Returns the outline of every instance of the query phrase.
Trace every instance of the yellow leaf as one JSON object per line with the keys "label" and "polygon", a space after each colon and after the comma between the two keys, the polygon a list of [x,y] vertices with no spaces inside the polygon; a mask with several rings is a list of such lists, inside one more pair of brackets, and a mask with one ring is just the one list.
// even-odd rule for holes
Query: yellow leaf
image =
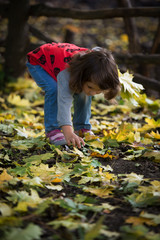
{"label": "yellow leaf", "polygon": [[150,134],[148,134],[149,137],[154,138],[160,140],[160,134],[157,130],[157,132],[152,131]]}
{"label": "yellow leaf", "polygon": [[14,120],[15,118],[15,116],[11,114],[7,113],[1,113],[0,116],[0,121],[9,120]]}
{"label": "yellow leaf", "polygon": [[142,85],[140,84],[138,84],[132,81],[133,77],[133,76],[131,73],[130,75],[128,71],[124,73],[123,74],[119,72],[119,79],[122,86],[121,93],[121,97],[126,101],[132,106],[138,106],[138,99],[140,95],[140,91],[144,89]]}
{"label": "yellow leaf", "polygon": [[37,205],[37,203],[31,202],[18,202],[18,205],[13,209],[16,211],[21,211],[25,212],[28,211],[28,207],[35,208]]}
{"label": "yellow leaf", "polygon": [[133,143],[135,139],[134,135],[133,128],[132,124],[128,123],[130,124],[126,123],[122,123],[118,132],[115,136],[115,139],[120,142],[121,141],[127,141],[132,143],[132,141]]}
{"label": "yellow leaf", "polygon": [[84,158],[85,157],[82,151],[81,151],[75,147],[74,146],[74,151],[73,152],[77,154],[79,155],[77,156],[81,156],[79,157]]}
{"label": "yellow leaf", "polygon": [[93,188],[89,187],[91,188],[87,187],[89,188],[84,188],[84,191],[89,192],[98,196],[102,198],[108,198],[111,193],[112,195],[113,188],[110,186],[107,187],[105,188],[106,187],[102,188]]}
{"label": "yellow leaf", "polygon": [[10,104],[15,105],[21,107],[26,107],[30,106],[30,102],[26,99],[20,99],[22,98],[18,95],[12,93],[12,94],[9,95],[7,99],[7,100]]}
{"label": "yellow leaf", "polygon": [[62,157],[63,156],[63,152],[58,148],[55,148],[55,150],[58,154],[58,155]]}
{"label": "yellow leaf", "polygon": [[[30,196],[27,192],[24,191],[20,192],[18,192],[18,200],[19,198],[18,204],[14,209],[14,210],[19,211],[27,211],[28,209],[28,207],[35,207],[44,200],[40,198],[37,192],[36,190],[35,192],[32,188]],[[15,190],[13,194],[15,193],[16,195],[16,191]],[[12,195],[12,192],[11,193]],[[21,197],[22,196],[24,197]]]}
{"label": "yellow leaf", "polygon": [[102,112],[101,110],[98,114],[102,116],[105,115],[110,112],[115,112],[113,111],[119,110],[123,112],[123,113],[127,113],[131,111],[131,108],[127,107],[129,106],[123,105],[113,105],[107,106],[103,104],[103,106],[101,103],[100,107],[102,108]]}
{"label": "yellow leaf", "polygon": [[88,142],[87,144],[94,148],[96,148],[103,149],[104,147],[103,143],[99,141],[91,141],[93,142]]}
{"label": "yellow leaf", "polygon": [[[42,99],[34,101],[31,105],[33,107],[41,105],[44,105],[44,99],[40,100]],[[42,114],[43,116],[43,113]]]}
{"label": "yellow leaf", "polygon": [[150,182],[151,184],[152,185],[145,187],[147,186],[139,186],[139,188],[138,188],[142,195],[147,193],[148,195],[148,193],[154,195],[152,196],[156,196],[160,197],[160,182],[156,180]]}
{"label": "yellow leaf", "polygon": [[145,124],[141,129],[140,127],[137,131],[143,132],[147,131],[151,129],[155,129],[160,127],[160,119],[157,120],[157,121],[153,119],[146,118],[145,121],[147,124]]}
{"label": "yellow leaf", "polygon": [[32,80],[29,78],[24,79],[24,78],[21,77],[17,79],[19,80],[15,82],[11,82],[6,85],[9,87],[11,87],[15,89],[16,90],[21,90],[27,88],[38,89],[38,87],[36,83]]}
{"label": "yellow leaf", "polygon": [[85,133],[85,141],[95,140],[99,138],[98,137],[94,135],[88,134],[90,133]]}
{"label": "yellow leaf", "polygon": [[8,174],[6,170],[3,170],[2,174],[0,176],[0,183],[1,185],[4,181],[8,181],[14,178],[12,176]]}
{"label": "yellow leaf", "polygon": [[120,37],[123,42],[128,43],[128,35],[126,34],[121,34]]}
{"label": "yellow leaf", "polygon": [[111,180],[115,180],[116,178],[116,176],[115,175],[108,172],[106,172],[105,175],[105,179],[106,179],[110,181]]}

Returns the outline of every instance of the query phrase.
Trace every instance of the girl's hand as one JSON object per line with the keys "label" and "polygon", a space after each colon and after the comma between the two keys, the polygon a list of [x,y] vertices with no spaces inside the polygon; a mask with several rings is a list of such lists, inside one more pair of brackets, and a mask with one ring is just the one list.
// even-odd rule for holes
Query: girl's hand
{"label": "girl's hand", "polygon": [[75,134],[73,131],[73,128],[71,126],[65,125],[67,126],[62,126],[62,128],[66,141],[69,146],[72,144],[75,148],[76,145],[78,148],[81,148],[81,143],[84,147],[85,144],[83,139]]}
{"label": "girl's hand", "polygon": [[84,147],[85,144],[83,139],[75,134],[76,133],[72,133],[67,135],[66,134],[65,138],[67,142],[67,143],[70,147],[71,143],[74,147],[77,146],[79,148],[81,148],[81,143]]}

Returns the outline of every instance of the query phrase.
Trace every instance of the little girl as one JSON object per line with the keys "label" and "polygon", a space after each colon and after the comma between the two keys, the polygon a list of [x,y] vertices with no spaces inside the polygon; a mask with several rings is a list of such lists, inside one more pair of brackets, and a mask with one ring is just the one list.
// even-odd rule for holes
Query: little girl
{"label": "little girl", "polygon": [[[117,66],[111,53],[105,49],[97,47],[90,50],[90,49],[79,47],[73,44],[63,43],[52,43],[50,44],[45,44],[27,54],[28,59],[27,66],[30,73],[34,80],[36,81],[37,85],[43,89],[45,93],[44,115],[45,129],[46,135],[52,144],[57,145],[64,145],[66,144],[76,146],[81,148],[81,144],[84,145],[83,137],[85,133],[93,134],[91,130],[90,118],[91,114],[91,102],[92,98],[95,94],[104,93],[105,98],[109,100],[113,98],[118,94],[120,87],[118,76]],[[73,124],[72,128],[71,115],[72,100],[74,105]]]}

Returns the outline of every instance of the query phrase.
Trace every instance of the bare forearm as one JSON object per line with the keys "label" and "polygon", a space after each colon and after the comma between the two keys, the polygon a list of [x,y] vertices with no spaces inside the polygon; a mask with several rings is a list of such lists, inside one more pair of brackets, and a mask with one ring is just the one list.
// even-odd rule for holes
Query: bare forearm
{"label": "bare forearm", "polygon": [[65,125],[61,127],[61,128],[65,137],[66,136],[69,134],[73,133],[73,129],[72,126],[68,125]]}

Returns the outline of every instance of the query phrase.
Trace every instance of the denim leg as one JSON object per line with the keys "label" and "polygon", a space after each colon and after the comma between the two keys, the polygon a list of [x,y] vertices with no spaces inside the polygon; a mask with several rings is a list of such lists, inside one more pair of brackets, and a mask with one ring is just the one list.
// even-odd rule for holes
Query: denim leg
{"label": "denim leg", "polygon": [[29,63],[26,64],[30,73],[32,77],[35,81],[39,87],[40,87],[44,90],[45,94],[44,113],[44,119],[45,129],[46,133],[47,133],[55,129],[59,129],[57,121],[57,83],[41,66],[37,65],[32,65]]}
{"label": "denim leg", "polygon": [[73,99],[74,97],[74,108],[73,123],[74,129],[77,130],[83,129],[83,128],[91,130],[91,125],[89,121],[91,116],[91,106],[92,98],[93,97],[85,95],[83,92],[79,94],[74,94]]}

